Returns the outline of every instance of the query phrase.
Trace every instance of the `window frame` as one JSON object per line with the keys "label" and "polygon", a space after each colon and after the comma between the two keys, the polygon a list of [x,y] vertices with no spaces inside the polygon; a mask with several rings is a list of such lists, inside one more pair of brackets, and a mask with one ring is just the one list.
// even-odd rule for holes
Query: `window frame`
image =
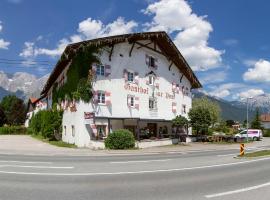
{"label": "window frame", "polygon": [[156,64],[155,66],[155,58],[153,56],[149,56],[149,66],[155,68]]}
{"label": "window frame", "polygon": [[154,85],[156,78],[154,75],[149,75],[148,79],[149,77],[149,85],[154,86]]}
{"label": "window frame", "polygon": [[[96,67],[96,75],[99,76],[105,76],[105,65],[98,64]],[[103,71],[102,69],[103,67]],[[101,73],[102,72],[104,73]]]}
{"label": "window frame", "polygon": [[[131,83],[134,83],[135,79],[135,72],[128,70],[127,71],[127,81]],[[130,76],[131,74],[132,76],[132,80],[129,80]]]}
{"label": "window frame", "polygon": [[[157,98],[149,98],[148,105],[149,110],[153,111],[157,110]],[[151,105],[150,102],[151,100],[153,102],[151,107],[150,105]]]}
{"label": "window frame", "polygon": [[[98,91],[97,98],[97,103],[100,105],[105,105],[106,103],[106,96],[104,91]],[[104,103],[103,101],[104,98]]]}

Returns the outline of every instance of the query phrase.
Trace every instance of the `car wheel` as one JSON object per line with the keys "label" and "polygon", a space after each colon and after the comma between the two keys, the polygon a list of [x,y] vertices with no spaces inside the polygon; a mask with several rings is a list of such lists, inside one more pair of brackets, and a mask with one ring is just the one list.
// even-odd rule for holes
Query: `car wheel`
{"label": "car wheel", "polygon": [[253,141],[259,141],[259,138],[257,137],[253,137]]}

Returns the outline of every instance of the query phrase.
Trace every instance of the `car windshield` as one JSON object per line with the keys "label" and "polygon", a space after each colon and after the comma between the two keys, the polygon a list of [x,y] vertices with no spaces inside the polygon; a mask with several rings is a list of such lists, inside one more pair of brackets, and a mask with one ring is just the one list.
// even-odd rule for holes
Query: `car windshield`
{"label": "car windshield", "polygon": [[248,131],[244,131],[240,132],[240,134],[246,134],[247,132]]}

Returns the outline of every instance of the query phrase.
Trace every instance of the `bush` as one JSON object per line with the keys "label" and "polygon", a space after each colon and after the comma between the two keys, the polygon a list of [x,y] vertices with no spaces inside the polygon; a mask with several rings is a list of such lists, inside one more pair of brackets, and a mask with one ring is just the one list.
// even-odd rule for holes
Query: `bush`
{"label": "bush", "polygon": [[110,134],[109,135],[105,140],[105,147],[109,149],[125,149],[134,148],[135,146],[135,139],[133,135],[129,130],[123,129],[119,129]]}
{"label": "bush", "polygon": [[19,126],[9,126],[5,127],[0,127],[0,135],[22,135],[27,134],[27,129],[25,127]]}
{"label": "bush", "polygon": [[264,129],[263,136],[264,137],[270,137],[270,129],[266,129],[265,131]]}
{"label": "bush", "polygon": [[29,134],[40,135],[45,138],[47,138],[51,140],[56,140],[56,134],[61,134],[62,122],[62,111],[46,110],[42,110],[44,111],[40,111],[37,113],[31,118],[29,126],[28,131]]}

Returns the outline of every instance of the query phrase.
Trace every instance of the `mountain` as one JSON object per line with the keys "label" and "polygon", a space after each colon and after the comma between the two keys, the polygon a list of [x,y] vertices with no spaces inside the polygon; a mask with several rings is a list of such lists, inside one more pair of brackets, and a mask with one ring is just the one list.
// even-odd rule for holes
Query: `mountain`
{"label": "mountain", "polygon": [[10,94],[14,94],[19,97],[25,99],[23,100],[27,100],[30,96],[39,97],[39,94],[47,80],[49,75],[46,75],[40,78],[38,78],[34,75],[28,73],[22,72],[17,72],[14,74],[7,74],[2,71],[0,71],[0,100],[5,96]]}
{"label": "mountain", "polygon": [[[233,120],[242,122],[246,119],[247,111],[245,106],[239,102],[239,103],[227,101],[225,100],[210,96],[201,92],[195,91],[193,93],[193,99],[196,98],[206,97],[207,98],[212,101],[217,103],[220,106],[221,110],[221,117],[223,120],[227,120],[231,119]],[[255,112],[254,110],[250,110],[249,113],[249,117],[250,119],[254,117],[255,116]]]}
{"label": "mountain", "polygon": [[[263,113],[270,113],[270,94],[263,94],[252,98],[248,99],[248,105],[251,110],[256,110],[256,108],[259,108],[260,112]],[[235,101],[231,102],[232,105],[242,108],[246,108],[247,106],[247,99],[243,99],[245,100]]]}

